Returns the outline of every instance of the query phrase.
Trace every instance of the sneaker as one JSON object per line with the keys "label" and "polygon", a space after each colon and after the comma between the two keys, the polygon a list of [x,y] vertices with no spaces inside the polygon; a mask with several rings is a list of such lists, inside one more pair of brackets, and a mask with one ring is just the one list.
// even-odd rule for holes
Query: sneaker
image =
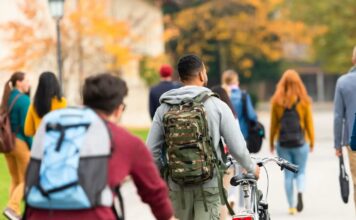
{"label": "sneaker", "polygon": [[297,213],[297,209],[295,208],[289,208],[288,213],[291,215],[296,215]]}
{"label": "sneaker", "polygon": [[298,193],[297,206],[297,211],[300,212],[303,210],[303,206],[302,193]]}
{"label": "sneaker", "polygon": [[12,220],[21,220],[21,216],[17,215],[15,211],[9,208],[6,208],[3,213],[3,214],[7,219]]}

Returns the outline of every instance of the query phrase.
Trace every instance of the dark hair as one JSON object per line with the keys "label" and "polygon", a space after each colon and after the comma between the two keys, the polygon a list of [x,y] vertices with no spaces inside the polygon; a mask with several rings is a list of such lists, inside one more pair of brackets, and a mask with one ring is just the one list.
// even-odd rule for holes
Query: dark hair
{"label": "dark hair", "polygon": [[23,81],[25,78],[25,73],[23,72],[14,72],[10,78],[6,83],[4,87],[3,95],[1,103],[1,109],[7,109],[8,107],[8,102],[10,94],[12,89],[15,88],[18,81]]}
{"label": "dark hair", "polygon": [[39,117],[41,118],[51,110],[52,99],[55,97],[60,101],[62,99],[62,95],[60,86],[58,81],[54,73],[50,72],[44,72],[40,75],[39,80],[39,82],[37,88],[34,98],[34,107]]}
{"label": "dark hair", "polygon": [[125,81],[118,77],[112,75],[108,73],[104,73],[93,76],[87,78],[83,87],[83,104],[89,107],[103,112],[108,115],[112,114],[115,109],[120,105],[123,104],[123,99],[128,93],[128,89]]}
{"label": "dark hair", "polygon": [[185,55],[179,59],[177,66],[178,66],[178,71],[181,81],[188,81],[197,76],[198,71],[202,69],[204,64],[203,63],[200,58],[194,55]]}
{"label": "dark hair", "polygon": [[226,91],[223,87],[219,86],[215,86],[211,89],[214,93],[218,94],[221,100],[226,103],[231,110],[235,117],[236,118],[237,116],[236,112],[233,107],[232,103]]}

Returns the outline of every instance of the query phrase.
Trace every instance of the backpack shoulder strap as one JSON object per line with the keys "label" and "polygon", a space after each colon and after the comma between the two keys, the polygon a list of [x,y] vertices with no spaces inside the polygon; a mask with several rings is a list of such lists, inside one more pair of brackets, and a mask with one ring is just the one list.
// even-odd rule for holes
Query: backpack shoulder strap
{"label": "backpack shoulder strap", "polygon": [[115,148],[114,147],[115,143],[114,142],[112,131],[111,131],[109,126],[109,122],[104,119],[103,118],[99,116],[99,117],[103,122],[104,123],[108,133],[110,139],[110,143],[111,147],[110,148],[110,156],[111,156]]}
{"label": "backpack shoulder strap", "polygon": [[22,95],[23,94],[19,94],[15,96],[15,97],[11,103],[8,109],[8,113],[10,113],[17,101]]}
{"label": "backpack shoulder strap", "polygon": [[216,93],[212,92],[210,92],[206,91],[206,92],[201,93],[195,97],[194,98],[193,100],[196,102],[203,103],[205,103],[209,98],[214,96],[215,97],[219,98],[219,97]]}
{"label": "backpack shoulder strap", "polygon": [[296,109],[297,106],[300,102],[299,98],[292,106],[292,109]]}
{"label": "backpack shoulder strap", "polygon": [[114,202],[112,208],[118,220],[124,220],[125,218],[125,213],[124,202],[120,188],[121,186],[119,185],[113,189],[114,192],[117,197],[115,199],[114,197]]}
{"label": "backpack shoulder strap", "polygon": [[242,114],[248,119],[247,103],[247,93],[246,91],[242,91],[242,109],[243,113]]}

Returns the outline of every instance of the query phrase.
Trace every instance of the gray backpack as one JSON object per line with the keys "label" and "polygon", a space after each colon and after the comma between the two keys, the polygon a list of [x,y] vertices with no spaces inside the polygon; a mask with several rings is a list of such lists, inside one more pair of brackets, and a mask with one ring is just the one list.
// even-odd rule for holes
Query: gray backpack
{"label": "gray backpack", "polygon": [[98,206],[113,207],[115,198],[113,192],[120,197],[118,189],[112,189],[108,184],[108,164],[112,146],[111,136],[105,121],[100,118],[94,111],[88,108],[67,108],[51,112],[44,117],[34,139],[31,154],[31,159],[28,168],[26,179],[25,197],[26,205],[35,208],[51,210],[80,210],[93,208]]}

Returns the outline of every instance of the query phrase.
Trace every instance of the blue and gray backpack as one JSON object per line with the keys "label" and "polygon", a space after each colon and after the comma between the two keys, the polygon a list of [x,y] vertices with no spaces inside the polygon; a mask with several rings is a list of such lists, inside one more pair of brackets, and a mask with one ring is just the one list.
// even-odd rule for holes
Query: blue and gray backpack
{"label": "blue and gray backpack", "polygon": [[111,140],[110,133],[105,122],[92,110],[88,108],[68,108],[55,111],[50,113],[44,117],[34,139],[31,154],[31,158],[26,177],[25,199],[28,206],[41,209],[58,210],[76,210],[87,209],[99,206],[113,207],[114,200],[113,191],[108,184],[108,160],[111,153]]}

